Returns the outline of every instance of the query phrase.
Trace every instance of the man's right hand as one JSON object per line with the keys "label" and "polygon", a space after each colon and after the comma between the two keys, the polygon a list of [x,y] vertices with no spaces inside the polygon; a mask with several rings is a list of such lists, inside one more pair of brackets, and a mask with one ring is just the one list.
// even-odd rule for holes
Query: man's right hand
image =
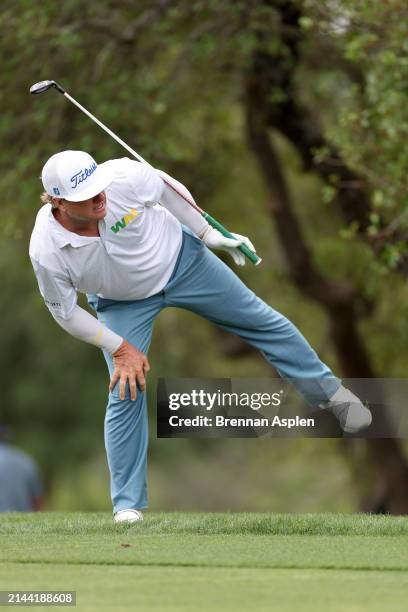
{"label": "man's right hand", "polygon": [[119,396],[121,400],[125,400],[126,384],[128,382],[130,390],[131,400],[136,400],[137,394],[137,383],[142,392],[145,392],[146,380],[145,378],[150,368],[147,356],[125,340],[124,340],[118,349],[112,354],[114,367],[114,371],[110,381],[109,390],[111,393],[119,381]]}

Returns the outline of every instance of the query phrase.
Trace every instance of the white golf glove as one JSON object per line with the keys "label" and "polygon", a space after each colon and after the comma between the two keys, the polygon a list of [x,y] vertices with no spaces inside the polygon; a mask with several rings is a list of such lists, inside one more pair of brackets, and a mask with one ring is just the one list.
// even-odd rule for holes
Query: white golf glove
{"label": "white golf glove", "polygon": [[229,253],[237,265],[241,266],[245,265],[245,256],[237,247],[242,244],[246,245],[250,249],[255,252],[255,249],[253,245],[247,237],[231,232],[235,239],[231,239],[224,236],[216,229],[210,226],[209,226],[201,237],[204,243],[210,248],[223,250]]}

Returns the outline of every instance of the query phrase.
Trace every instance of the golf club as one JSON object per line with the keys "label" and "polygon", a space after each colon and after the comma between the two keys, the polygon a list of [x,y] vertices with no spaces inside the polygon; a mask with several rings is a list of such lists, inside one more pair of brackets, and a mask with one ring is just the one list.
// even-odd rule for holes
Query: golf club
{"label": "golf club", "polygon": [[[64,88],[54,80],[45,80],[34,84],[30,88],[30,95],[39,95],[53,88],[62,94],[115,140],[139,161],[153,167],[144,159],[133,149],[93,115],[85,108],[64,90]],[[191,200],[181,193],[170,183],[164,179],[161,179],[191,206],[197,210],[207,221],[213,227],[219,231],[225,236],[232,239],[236,238],[224,226],[198,206],[193,200]],[[238,248],[250,261],[256,265],[260,264],[262,260],[257,254],[242,243]]]}

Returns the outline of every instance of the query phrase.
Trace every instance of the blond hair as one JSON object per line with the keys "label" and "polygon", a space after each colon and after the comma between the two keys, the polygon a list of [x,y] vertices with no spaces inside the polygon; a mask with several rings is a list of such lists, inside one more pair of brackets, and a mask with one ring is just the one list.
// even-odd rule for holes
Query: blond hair
{"label": "blond hair", "polygon": [[48,203],[53,204],[52,200],[52,196],[51,196],[46,192],[45,191],[41,194],[40,199],[43,205]]}
{"label": "blond hair", "polygon": [[57,207],[53,201],[53,196],[49,195],[48,193],[44,191],[41,195],[40,198],[42,204],[51,204],[51,205],[53,209]]}

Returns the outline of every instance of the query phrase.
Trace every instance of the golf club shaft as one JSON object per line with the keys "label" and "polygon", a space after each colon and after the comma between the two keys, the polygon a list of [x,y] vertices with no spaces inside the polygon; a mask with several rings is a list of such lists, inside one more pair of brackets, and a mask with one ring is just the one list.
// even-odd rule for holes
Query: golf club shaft
{"label": "golf club shaft", "polygon": [[96,123],[100,127],[113,138],[139,161],[148,165],[151,167],[151,164],[150,164],[125,142],[113,132],[104,124],[99,120],[84,107],[71,96],[66,92],[62,94],[75,105],[84,113]]}
{"label": "golf club shaft", "polygon": [[[107,133],[113,138],[139,161],[151,167],[152,167],[150,163],[139,155],[138,153],[104,124],[99,120],[84,107],[71,96],[66,92],[62,94],[75,105],[98,125]],[[197,204],[182,194],[172,186],[169,182],[162,178],[162,180],[181,196],[185,200],[199,212],[203,214],[204,212]]]}
{"label": "golf club shaft", "polygon": [[[152,168],[151,164],[143,158],[133,149],[104,124],[100,121],[91,113],[64,90],[62,88],[58,90],[71,102],[76,106],[131,154],[139,161],[146,164]],[[167,181],[163,179],[165,183],[175,191],[191,206],[197,210],[207,221],[212,226],[225,236],[234,240],[234,235],[225,228],[224,226],[198,206],[193,200],[191,200],[177,190]],[[256,265],[260,264],[262,260],[256,253],[243,244],[242,244],[237,247],[250,261]]]}

